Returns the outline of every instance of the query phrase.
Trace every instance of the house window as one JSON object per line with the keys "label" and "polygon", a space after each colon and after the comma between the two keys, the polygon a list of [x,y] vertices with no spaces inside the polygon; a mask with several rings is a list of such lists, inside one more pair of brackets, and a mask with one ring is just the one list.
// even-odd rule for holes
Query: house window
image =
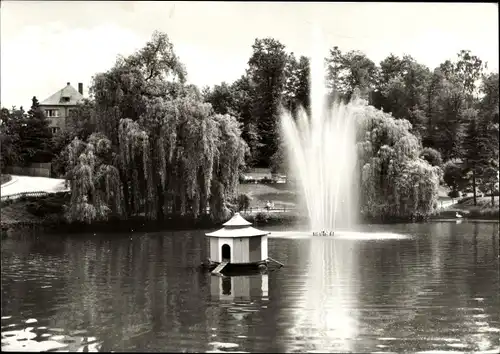
{"label": "house window", "polygon": [[62,101],[65,102],[69,102],[70,101],[70,97],[62,97]]}
{"label": "house window", "polygon": [[55,109],[48,109],[46,110],[45,111],[46,117],[50,117],[51,118],[55,117],[59,117],[59,110]]}
{"label": "house window", "polygon": [[60,131],[60,127],[53,127],[51,128],[52,134],[55,134]]}

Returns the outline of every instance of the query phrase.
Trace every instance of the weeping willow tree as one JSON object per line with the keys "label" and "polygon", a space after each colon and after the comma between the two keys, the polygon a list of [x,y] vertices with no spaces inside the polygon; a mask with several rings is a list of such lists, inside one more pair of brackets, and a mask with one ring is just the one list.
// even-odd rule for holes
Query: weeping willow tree
{"label": "weeping willow tree", "polygon": [[[126,58],[119,58],[114,67],[95,76],[92,91],[95,98],[97,129],[106,136],[116,154],[115,161],[106,160],[107,173],[113,174],[114,188],[121,191],[119,209],[128,217],[141,215],[151,220],[161,220],[172,214],[197,218],[209,210],[212,218],[219,220],[226,218],[228,213],[227,204],[234,198],[238,180],[238,173],[244,164],[244,157],[247,147],[241,136],[240,128],[235,118],[228,115],[216,115],[210,104],[203,102],[200,92],[193,85],[185,85],[185,70],[175,54],[166,34],[155,33],[152,40],[143,48]],[[77,140],[71,146],[76,157],[82,155],[81,161],[75,157],[75,179],[81,191],[73,193],[72,210],[77,210],[77,204],[89,209],[88,220],[102,218],[110,213],[108,200],[94,197],[95,186],[89,182],[92,169],[94,165],[101,167],[103,163],[92,160],[95,148],[90,140],[86,145]]]}
{"label": "weeping willow tree", "polygon": [[147,218],[160,220],[169,214],[191,215],[195,218],[206,212],[209,205],[212,217],[218,220],[223,219],[227,216],[227,202],[234,197],[238,181],[238,171],[243,166],[246,145],[242,139],[240,128],[235,118],[229,116],[214,115],[210,105],[187,97],[171,100],[164,100],[157,98],[149,101],[145,112],[137,123],[127,118],[120,121],[119,132],[119,165],[125,177],[124,185],[130,196],[126,202],[126,209],[132,214],[137,214],[143,210]]}
{"label": "weeping willow tree", "polygon": [[361,213],[369,218],[384,219],[401,219],[416,220],[424,218],[432,213],[437,203],[439,181],[441,177],[441,169],[430,165],[426,160],[420,158],[422,149],[421,143],[417,137],[410,133],[411,125],[407,120],[394,118],[390,115],[367,105],[363,105],[356,118],[358,122],[357,140],[359,161],[361,170]]}
{"label": "weeping willow tree", "polygon": [[157,97],[166,98],[173,98],[189,92],[189,88],[184,85],[186,74],[185,68],[175,53],[173,45],[165,33],[154,32],[151,40],[147,42],[145,46],[128,57],[119,56],[115,64],[110,70],[95,75],[90,90],[95,100],[96,110],[96,123],[98,130],[107,135],[113,144],[118,144],[118,133],[119,121],[125,117],[136,121],[145,113],[149,99]]}
{"label": "weeping willow tree", "polygon": [[209,205],[212,217],[218,220],[227,217],[227,202],[234,197],[238,181],[238,171],[244,164],[244,156],[247,147],[241,137],[241,131],[236,119],[230,116],[214,115],[210,105],[190,98],[181,98],[173,100],[163,100],[158,98],[149,101],[145,112],[137,123],[127,118],[120,121],[119,132],[119,165],[124,177],[124,188],[128,195],[125,202],[125,208],[131,215],[143,212],[147,218],[160,220],[170,213],[184,215],[189,214],[196,218],[205,213]]}
{"label": "weeping willow tree", "polygon": [[71,200],[65,215],[70,223],[76,221],[90,223],[97,220],[106,220],[110,215],[123,216],[121,183],[118,170],[113,164],[113,154],[110,140],[100,133],[94,133],[85,142],[75,138],[68,146],[69,172],[67,176],[71,189]]}

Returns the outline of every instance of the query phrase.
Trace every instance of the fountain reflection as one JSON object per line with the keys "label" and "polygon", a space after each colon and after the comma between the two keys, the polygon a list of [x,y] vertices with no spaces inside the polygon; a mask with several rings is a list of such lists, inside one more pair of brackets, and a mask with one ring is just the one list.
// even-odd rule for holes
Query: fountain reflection
{"label": "fountain reflection", "polygon": [[343,351],[341,352],[353,351],[353,346],[358,330],[358,319],[355,311],[357,300],[356,263],[355,254],[351,248],[353,243],[329,238],[312,238],[311,240],[308,272],[304,287],[302,301],[294,307],[298,310],[295,316],[296,320],[294,327],[290,329],[290,335],[301,340],[295,342],[295,347],[287,348],[288,352],[318,351],[322,352]]}

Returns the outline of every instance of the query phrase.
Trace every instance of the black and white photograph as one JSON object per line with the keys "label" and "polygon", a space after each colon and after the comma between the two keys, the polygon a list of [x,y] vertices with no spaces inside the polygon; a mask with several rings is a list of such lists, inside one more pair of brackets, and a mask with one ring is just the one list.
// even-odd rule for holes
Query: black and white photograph
{"label": "black and white photograph", "polygon": [[318,2],[296,1],[0,1],[1,350],[7,352],[378,353],[455,353],[500,354],[500,313],[499,10],[496,2]]}

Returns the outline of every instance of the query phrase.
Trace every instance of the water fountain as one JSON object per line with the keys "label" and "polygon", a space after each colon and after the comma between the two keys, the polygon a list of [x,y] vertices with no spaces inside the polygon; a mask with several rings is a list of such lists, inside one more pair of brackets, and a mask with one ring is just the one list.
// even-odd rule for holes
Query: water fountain
{"label": "water fountain", "polygon": [[300,187],[299,192],[307,209],[309,224],[313,236],[335,236],[333,239],[329,237],[315,237],[311,240],[308,274],[303,293],[302,309],[297,311],[295,327],[290,330],[290,335],[304,339],[304,345],[293,350],[304,351],[349,351],[353,350],[352,339],[356,336],[357,322],[355,314],[349,312],[349,308],[356,300],[354,288],[351,283],[355,279],[356,267],[356,258],[350,244],[339,238],[339,229],[342,235],[356,224],[358,211],[357,192],[356,184],[358,180],[355,129],[356,104],[337,102],[328,107],[324,60],[325,56],[320,33],[316,28],[313,39],[313,51],[310,56],[310,86],[311,112],[310,116],[302,109],[295,118],[287,111],[281,117],[281,129],[288,152],[288,158],[293,176]]}
{"label": "water fountain", "polygon": [[340,102],[334,103],[332,107],[327,107],[325,77],[324,55],[319,32],[316,29],[313,43],[313,52],[310,60],[311,116],[302,109],[297,115],[296,120],[290,112],[285,112],[281,118],[281,127],[284,140],[287,146],[291,170],[301,188],[302,196],[307,209],[311,228],[314,235],[331,235],[336,229],[349,228],[356,224],[358,207],[356,182],[358,181],[354,118],[356,111],[356,103],[345,104]]}

